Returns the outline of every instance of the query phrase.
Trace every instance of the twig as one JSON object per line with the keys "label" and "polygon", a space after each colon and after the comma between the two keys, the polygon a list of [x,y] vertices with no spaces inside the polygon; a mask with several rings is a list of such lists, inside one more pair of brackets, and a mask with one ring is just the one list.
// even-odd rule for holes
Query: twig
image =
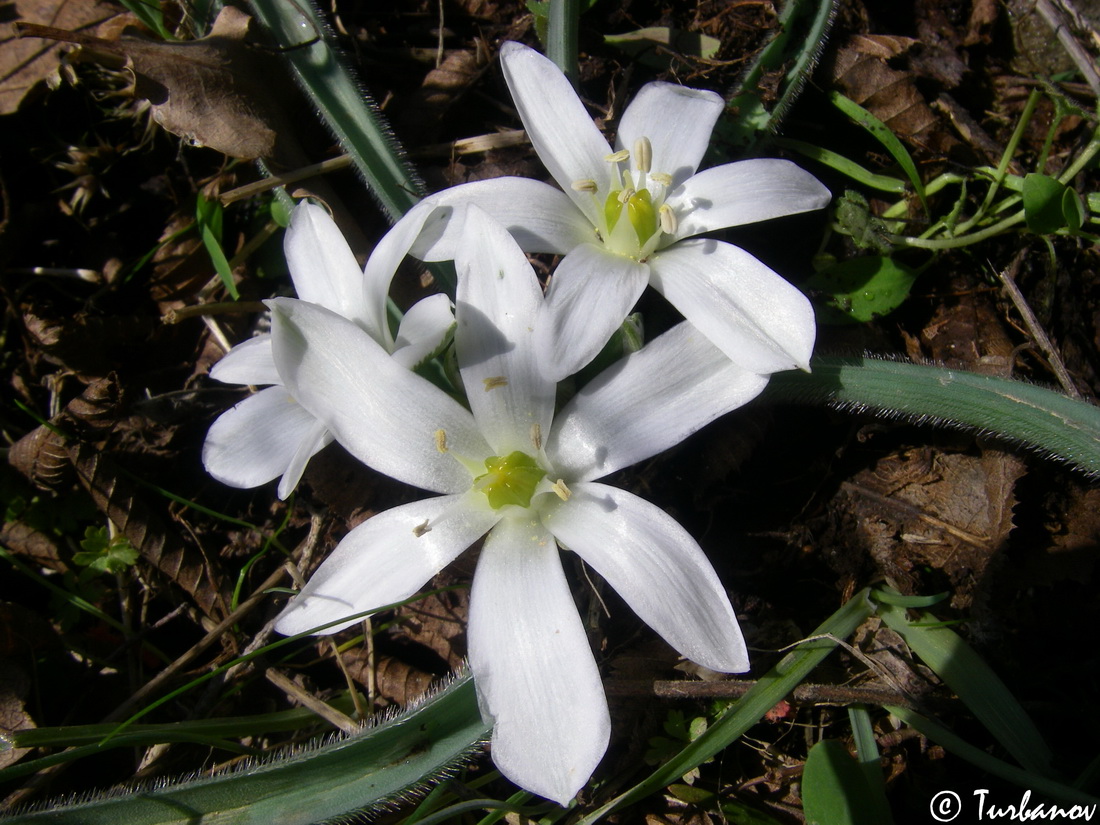
{"label": "twig", "polygon": [[1015,278],[1023,261],[1029,250],[1024,246],[1014,257],[1007,268],[996,273],[1032,336],[1064,390],[1071,397],[1079,400],[1083,397],[1075,385],[1061,358],[1015,282]]}

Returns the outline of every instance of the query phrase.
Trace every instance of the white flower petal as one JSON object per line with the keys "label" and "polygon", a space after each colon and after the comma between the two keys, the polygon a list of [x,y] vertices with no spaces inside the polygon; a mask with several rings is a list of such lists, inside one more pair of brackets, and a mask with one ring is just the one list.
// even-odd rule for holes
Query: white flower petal
{"label": "white flower petal", "polygon": [[564,805],[583,787],[605,752],[609,740],[610,720],[600,677],[562,569],[554,539],[539,522],[522,516],[502,519],[486,538],[473,581],[469,622],[469,656],[483,714],[493,723],[492,752],[494,762],[504,775],[522,787]]}
{"label": "white flower petal", "polygon": [[311,429],[301,440],[284,473],[277,487],[277,496],[284,501],[295,489],[303,474],[309,459],[323,448],[333,441],[333,435],[321,421],[315,420]]}
{"label": "white flower petal", "polygon": [[365,312],[353,319],[359,321],[375,340],[391,351],[394,347],[387,316],[387,298],[394,274],[422,232],[440,231],[435,228],[446,223],[449,216],[449,210],[439,208],[433,203],[421,202],[408,211],[382,238],[372,252],[365,267],[363,276],[364,282]]}
{"label": "white flower petal", "polygon": [[273,358],[270,334],[265,334],[247,340],[236,345],[214,365],[209,374],[211,378],[226,383],[253,385],[260,386],[281,383]]}
{"label": "white flower petal", "polygon": [[[505,226],[524,252],[565,254],[579,244],[595,239],[593,224],[562,191],[544,182],[518,177],[500,177],[458,185],[429,196],[425,201],[444,207],[457,207],[470,203],[476,204]],[[455,243],[461,238],[461,222],[441,221],[426,228],[409,253],[425,261],[453,260]]]}
{"label": "white flower petal", "polygon": [[592,225],[597,225],[598,206],[590,196],[574,191],[571,187],[574,182],[582,180],[604,181],[610,168],[605,159],[611,152],[610,146],[602,136],[569,82],[553,62],[532,49],[514,42],[506,42],[500,49],[501,67],[518,112],[534,148],[551,175],[571,199],[589,218]]}
{"label": "white flower petal", "polygon": [[396,362],[381,346],[355,324],[316,305],[283,297],[266,302],[272,308],[274,356],[285,385],[302,406],[322,420],[346,449],[369,466],[406,483],[437,492],[457,492],[470,488],[471,475],[455,458],[437,449],[437,431],[443,430],[448,445],[461,455],[477,462],[491,454],[470,413],[440,389]]}
{"label": "white flower petal", "polygon": [[716,418],[750,401],[764,389],[769,378],[738,368],[699,331],[685,321],[647,344],[644,348],[613,365],[584,387],[557,415],[546,447],[551,462],[565,477],[584,480],[598,478],[656,454],[676,444]]}
{"label": "white flower petal", "polygon": [[698,239],[682,241],[650,258],[651,282],[686,318],[742,368],[759,373],[770,373],[798,367],[807,370],[816,334],[814,315],[810,302],[801,292],[744,250],[728,244],[711,240]]}
{"label": "white flower petal", "polygon": [[298,298],[324,307],[352,320],[361,320],[366,310],[363,273],[343,235],[325,209],[303,200],[293,210],[284,241],[284,251]]}
{"label": "white flower petal", "polygon": [[723,228],[747,224],[824,208],[831,199],[831,192],[813,176],[788,160],[778,159],[751,159],[714,167],[700,172],[669,193],[665,203],[674,209],[678,223],[675,237],[679,239]]}
{"label": "white flower petal", "polygon": [[[542,376],[534,333],[540,320],[543,301],[542,291],[529,261],[505,229],[473,204],[466,208],[463,233],[465,240],[456,247],[455,265],[458,277],[455,338],[458,362],[473,415],[496,455],[506,455],[516,450],[538,453],[542,434],[549,431],[555,399],[555,384]],[[535,427],[539,435],[535,444],[531,435]]]}
{"label": "white flower petal", "polygon": [[544,522],[562,544],[576,552],[607,581],[648,625],[687,658],[712,670],[741,673],[749,669],[747,649],[726,592],[701,548],[677,522],[651,503],[620,489],[589,482],[573,485],[571,498],[544,516]]}
{"label": "white flower petal", "polygon": [[544,372],[551,380],[558,381],[578,371],[595,357],[623,322],[649,281],[649,267],[590,243],[576,248],[560,262],[554,273],[546,297],[544,320],[538,331],[539,350],[542,354]]}
{"label": "white flower petal", "polygon": [[273,386],[248,397],[224,413],[211,425],[203,446],[203,463],[209,473],[217,480],[232,487],[249,488],[260,486],[284,474],[304,440],[313,442],[312,433],[317,419],[297,403],[283,387]]}
{"label": "white flower petal", "polygon": [[673,186],[678,186],[694,174],[708,147],[713,128],[724,107],[724,100],[716,93],[663,82],[653,82],[642,87],[624,112],[618,131],[617,148],[633,151],[637,139],[644,137],[649,138],[652,148],[652,172],[672,175]]}
{"label": "white flower petal", "polygon": [[[283,635],[294,635],[343,617],[404,600],[412,596],[434,575],[486,532],[500,516],[483,503],[481,494],[463,494],[426,499],[391,509],[374,516],[353,529],[338,545],[305,586],[286,606],[276,621],[275,630]],[[360,620],[354,619],[320,632],[326,634],[334,633]]]}
{"label": "white flower petal", "polygon": [[404,315],[400,323],[392,357],[399,363],[410,369],[416,366],[438,349],[455,322],[453,309],[449,297],[442,293],[426,297],[415,303]]}

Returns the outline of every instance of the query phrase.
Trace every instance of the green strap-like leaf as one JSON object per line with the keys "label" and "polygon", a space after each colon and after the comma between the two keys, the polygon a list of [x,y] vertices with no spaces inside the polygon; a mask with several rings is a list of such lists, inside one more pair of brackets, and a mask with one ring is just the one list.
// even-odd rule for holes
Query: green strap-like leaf
{"label": "green strap-like leaf", "polygon": [[1028,383],[951,369],[855,356],[851,357],[816,357],[811,363],[813,373],[787,372],[774,375],[764,397],[778,401],[833,405],[841,408],[899,417],[916,423],[954,426],[997,437],[1040,454],[1066,462],[1092,476],[1100,475],[1100,408]]}
{"label": "green strap-like leaf", "polygon": [[393,223],[418,201],[423,192],[422,183],[404,159],[397,142],[374,102],[355,78],[332,43],[332,34],[328,24],[310,0],[249,0],[255,16],[265,26],[279,46],[297,81],[317,108],[321,117],[349,155],[371,191]]}
{"label": "green strap-like leaf", "polygon": [[488,732],[478,710],[471,677],[459,679],[417,707],[354,736],[234,772],[163,787],[156,787],[23,814],[2,821],[11,825],[18,823],[72,825],[185,825],[309,825],[381,803],[436,777],[449,766],[461,762]]}

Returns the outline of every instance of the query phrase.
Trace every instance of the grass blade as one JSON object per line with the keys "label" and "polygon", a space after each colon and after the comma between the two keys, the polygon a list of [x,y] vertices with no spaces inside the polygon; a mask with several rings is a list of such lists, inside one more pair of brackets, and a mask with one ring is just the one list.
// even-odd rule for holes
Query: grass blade
{"label": "grass blade", "polygon": [[937,623],[936,618],[923,612],[916,621],[910,621],[903,607],[882,604],[878,613],[887,625],[901,636],[909,646],[955,693],[1007,751],[1032,775],[1051,777],[1053,754],[1030,718],[1007,687],[988,665],[957,633],[945,626],[921,626]]}
{"label": "grass blade", "polygon": [[914,162],[902,143],[884,123],[868,111],[850,99],[835,91],[828,95],[834,106],[847,115],[880,142],[891,155],[908,177],[927,214],[928,208],[925,189]]}

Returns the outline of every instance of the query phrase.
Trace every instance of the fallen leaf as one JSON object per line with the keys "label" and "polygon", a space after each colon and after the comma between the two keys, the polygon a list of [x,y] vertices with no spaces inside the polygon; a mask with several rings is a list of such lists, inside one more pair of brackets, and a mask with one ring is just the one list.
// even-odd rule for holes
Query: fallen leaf
{"label": "fallen leaf", "polygon": [[59,42],[23,39],[16,34],[14,20],[51,26],[87,35],[103,36],[105,29],[124,13],[116,3],[105,0],[11,0],[0,5],[0,34],[0,116],[15,112],[35,87],[56,70],[61,60],[62,48]]}
{"label": "fallen leaf", "polygon": [[[29,680],[23,671],[10,662],[0,659],[0,731],[9,732],[36,728],[36,724],[26,709],[23,701],[29,686]],[[15,763],[32,749],[26,748],[0,749],[0,768],[4,768]]]}
{"label": "fallen leaf", "polygon": [[27,23],[19,27],[23,36],[52,38],[76,43],[89,53],[87,57],[96,61],[98,55],[123,59],[135,76],[134,95],[151,101],[154,119],[167,130],[198,146],[207,146],[236,158],[251,159],[275,155],[280,107],[275,97],[281,86],[291,87],[276,64],[263,52],[246,43],[251,17],[233,7],[224,6],[209,35],[201,39],[169,43],[152,40],[131,32],[112,40]]}

